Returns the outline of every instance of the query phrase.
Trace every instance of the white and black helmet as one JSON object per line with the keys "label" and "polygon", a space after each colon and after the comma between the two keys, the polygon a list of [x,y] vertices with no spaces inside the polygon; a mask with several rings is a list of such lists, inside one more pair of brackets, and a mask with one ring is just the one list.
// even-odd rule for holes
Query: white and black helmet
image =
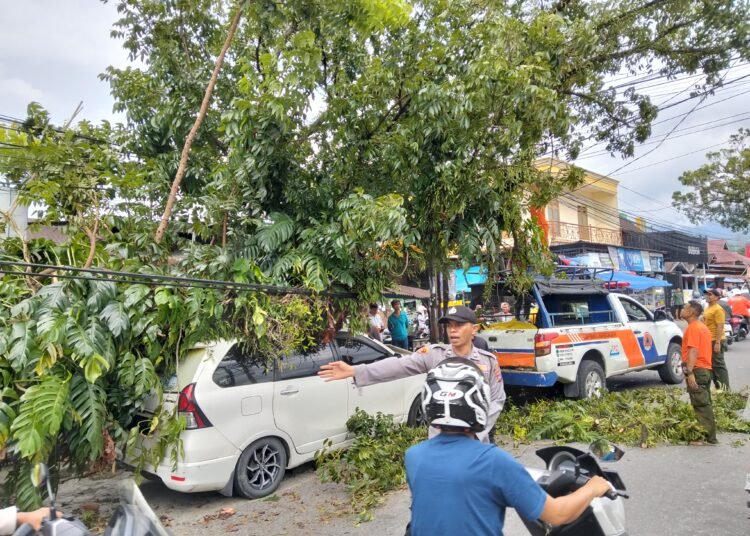
{"label": "white and black helmet", "polygon": [[428,373],[423,390],[422,401],[423,409],[429,423],[434,426],[468,429],[478,432],[484,430],[487,424],[490,395],[490,390],[479,367],[468,359],[458,358],[449,358],[440,363]]}

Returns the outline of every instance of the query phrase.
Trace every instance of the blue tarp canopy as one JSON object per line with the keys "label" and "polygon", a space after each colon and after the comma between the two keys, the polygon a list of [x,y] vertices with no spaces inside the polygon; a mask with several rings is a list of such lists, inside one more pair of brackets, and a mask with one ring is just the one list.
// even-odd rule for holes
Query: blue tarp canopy
{"label": "blue tarp canopy", "polygon": [[481,270],[480,266],[471,266],[468,270],[458,269],[454,270],[456,285],[456,292],[466,292],[470,291],[470,285],[484,284],[487,280],[487,274],[486,270]]}
{"label": "blue tarp canopy", "polygon": [[[625,289],[638,290],[644,290],[656,287],[671,287],[672,285],[668,282],[664,280],[633,274],[628,272],[614,271],[614,274],[611,280],[613,282],[620,282],[629,283],[629,286]],[[600,278],[607,282],[608,280],[607,275],[603,274]]]}

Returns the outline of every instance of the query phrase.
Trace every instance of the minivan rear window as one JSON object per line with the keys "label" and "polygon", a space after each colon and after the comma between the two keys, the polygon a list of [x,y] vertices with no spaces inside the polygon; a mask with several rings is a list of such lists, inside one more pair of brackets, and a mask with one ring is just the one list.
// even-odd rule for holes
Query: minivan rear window
{"label": "minivan rear window", "polygon": [[236,344],[231,347],[215,370],[213,376],[214,383],[220,387],[225,388],[273,381],[273,363],[267,364],[251,353],[243,351],[239,344]]}

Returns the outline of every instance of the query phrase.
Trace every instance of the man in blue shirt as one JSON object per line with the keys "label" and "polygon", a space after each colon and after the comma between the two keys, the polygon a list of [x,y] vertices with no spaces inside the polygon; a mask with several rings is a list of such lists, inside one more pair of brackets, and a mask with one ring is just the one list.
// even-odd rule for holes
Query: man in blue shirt
{"label": "man in blue shirt", "polygon": [[442,433],[407,450],[405,460],[407,479],[412,495],[412,513],[410,527],[412,536],[447,534],[463,534],[475,536],[502,536],[506,507],[515,508],[522,517],[532,520],[538,519],[554,525],[569,523],[579,517],[594,498],[604,495],[611,487],[605,479],[595,476],[585,485],[570,495],[556,498],[549,497],[520,464],[502,449],[478,441],[475,434],[486,426],[489,392],[480,369],[467,360],[454,358],[446,360],[428,374],[423,393],[423,407],[431,425],[442,428]]}
{"label": "man in blue shirt", "polygon": [[401,310],[401,305],[398,300],[394,300],[390,303],[393,309],[393,313],[388,318],[388,328],[391,334],[392,344],[401,348],[408,349],[408,330],[409,322],[407,314]]}

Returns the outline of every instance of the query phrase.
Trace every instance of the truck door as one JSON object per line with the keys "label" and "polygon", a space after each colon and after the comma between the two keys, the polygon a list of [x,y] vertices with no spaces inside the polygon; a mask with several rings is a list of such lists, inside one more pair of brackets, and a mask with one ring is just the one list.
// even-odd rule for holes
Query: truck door
{"label": "truck door", "polygon": [[624,310],[627,317],[628,323],[638,344],[638,348],[628,348],[628,357],[630,364],[630,368],[634,367],[664,361],[665,357],[659,354],[659,347],[667,346],[654,339],[659,336],[659,334],[651,314],[648,310],[636,301],[626,296],[617,296]]}

